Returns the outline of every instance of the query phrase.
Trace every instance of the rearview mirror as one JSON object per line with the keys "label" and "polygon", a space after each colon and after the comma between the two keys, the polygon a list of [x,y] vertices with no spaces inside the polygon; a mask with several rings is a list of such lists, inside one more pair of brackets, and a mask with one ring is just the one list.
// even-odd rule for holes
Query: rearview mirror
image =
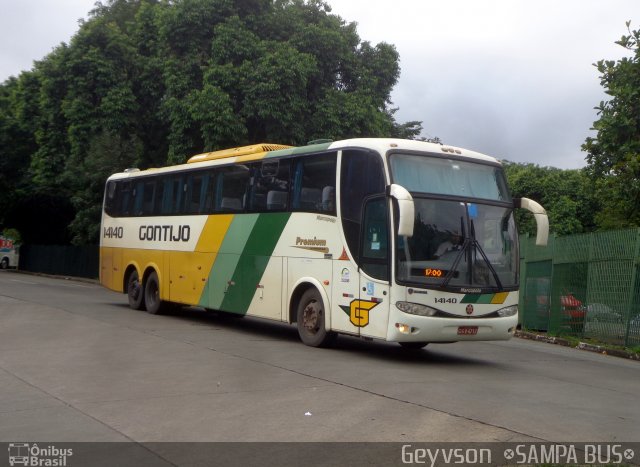
{"label": "rearview mirror", "polygon": [[398,235],[400,236],[413,237],[414,225],[415,209],[413,199],[410,193],[405,188],[400,185],[392,184],[387,187],[387,194],[395,199],[398,204],[399,217],[398,228]]}
{"label": "rearview mirror", "polygon": [[525,209],[533,213],[537,226],[536,245],[541,246],[546,246],[548,241],[549,229],[549,224],[547,215],[545,210],[539,203],[527,198],[516,198],[514,201],[514,207]]}

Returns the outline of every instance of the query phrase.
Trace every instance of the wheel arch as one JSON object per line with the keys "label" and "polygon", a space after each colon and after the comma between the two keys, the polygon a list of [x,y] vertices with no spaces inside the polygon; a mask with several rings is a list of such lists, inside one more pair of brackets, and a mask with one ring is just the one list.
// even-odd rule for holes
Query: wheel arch
{"label": "wheel arch", "polygon": [[[125,271],[123,278],[122,289],[125,294],[127,290],[127,283],[130,275],[134,270],[138,272],[138,275],[142,284],[144,284],[151,273],[155,271],[158,277],[159,284],[162,284],[162,275],[161,270],[156,263],[151,263],[147,264],[143,269],[141,265],[134,261],[132,261],[126,266]],[[161,296],[163,291],[161,287]]]}
{"label": "wheel arch", "polygon": [[288,315],[289,323],[295,323],[297,320],[297,307],[302,296],[309,288],[315,288],[322,298],[325,308],[325,329],[330,330],[331,328],[331,303],[325,289],[322,285],[321,282],[314,278],[306,277],[300,279],[293,285],[289,300]]}

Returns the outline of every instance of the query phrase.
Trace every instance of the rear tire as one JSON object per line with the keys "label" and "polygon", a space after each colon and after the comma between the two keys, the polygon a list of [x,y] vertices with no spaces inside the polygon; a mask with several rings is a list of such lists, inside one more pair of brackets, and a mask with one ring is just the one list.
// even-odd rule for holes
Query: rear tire
{"label": "rear tire", "polygon": [[129,275],[127,281],[127,291],[129,306],[133,309],[140,310],[145,308],[144,293],[143,287],[138,274],[137,270],[133,270]]}
{"label": "rear tire", "polygon": [[144,298],[147,312],[154,314],[160,314],[165,309],[166,305],[160,298],[160,287],[157,273],[154,271],[149,274],[144,285]]}
{"label": "rear tire", "polygon": [[311,288],[304,292],[298,304],[297,313],[297,327],[300,338],[305,345],[316,347],[328,347],[334,343],[337,337],[336,333],[326,330],[325,325],[325,320],[326,310],[321,296],[317,289]]}
{"label": "rear tire", "polygon": [[0,263],[0,269],[8,269],[9,265],[9,261],[7,258],[3,258],[1,262]]}

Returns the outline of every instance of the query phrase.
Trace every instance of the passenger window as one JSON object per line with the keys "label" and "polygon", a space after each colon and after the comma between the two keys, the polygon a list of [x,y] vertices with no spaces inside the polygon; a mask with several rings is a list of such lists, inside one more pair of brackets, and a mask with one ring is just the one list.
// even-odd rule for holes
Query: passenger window
{"label": "passenger window", "polygon": [[129,180],[121,182],[121,186],[118,203],[119,205],[119,214],[125,217],[129,216],[131,209],[133,193],[132,184]]}
{"label": "passenger window", "polygon": [[183,175],[170,177],[164,180],[164,186],[162,200],[162,215],[170,215],[179,213],[181,209],[181,204],[183,199],[185,186],[183,180]]}
{"label": "passenger window", "polygon": [[117,182],[113,181],[109,181],[107,184],[105,194],[106,192],[105,201],[105,213],[110,216],[113,217],[117,216],[116,196],[117,194]]}
{"label": "passenger window", "polygon": [[336,153],[309,156],[304,156],[294,159],[293,188],[293,195],[292,210],[297,211],[317,212],[336,215],[335,193],[336,173]]}
{"label": "passenger window", "polygon": [[153,208],[150,215],[160,215],[162,212],[164,196],[164,192],[166,184],[164,179],[158,178],[155,189],[154,194]]}
{"label": "passenger window", "polygon": [[134,216],[138,216],[142,215],[143,194],[144,186],[144,180],[139,180],[133,183],[134,188],[133,195],[133,210],[131,214]]}
{"label": "passenger window", "polygon": [[184,213],[189,214],[198,214],[203,212],[208,182],[209,182],[209,175],[202,172],[195,172],[197,173],[190,174],[188,178],[186,200]]}
{"label": "passenger window", "polygon": [[144,182],[142,190],[143,190],[142,197],[142,215],[148,216],[153,214],[154,210],[155,191],[156,183],[155,179],[148,180]]}
{"label": "passenger window", "polygon": [[217,178],[216,199],[216,212],[236,212],[244,210],[245,200],[248,186],[250,179],[250,167],[243,165],[222,168]]}
{"label": "passenger window", "polygon": [[277,211],[283,211],[288,209],[290,174],[290,160],[268,160],[261,163],[253,165],[253,172],[249,210],[254,212]]}

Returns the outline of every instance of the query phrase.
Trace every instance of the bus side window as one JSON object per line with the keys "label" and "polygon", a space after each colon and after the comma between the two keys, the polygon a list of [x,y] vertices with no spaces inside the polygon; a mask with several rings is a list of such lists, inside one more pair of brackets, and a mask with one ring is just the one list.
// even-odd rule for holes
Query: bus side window
{"label": "bus side window", "polygon": [[165,194],[166,178],[162,177],[158,177],[156,181],[154,192],[153,207],[150,213],[152,215],[159,216],[163,211],[163,206]]}
{"label": "bus side window", "polygon": [[292,209],[295,211],[318,212],[335,215],[336,152],[311,156],[305,156],[294,159],[293,186],[293,196]]}
{"label": "bus side window", "polygon": [[133,208],[131,212],[132,216],[140,216],[144,213],[142,211],[144,192],[144,180],[139,179],[133,183],[134,188],[133,193]]}
{"label": "bus side window", "polygon": [[206,173],[206,178],[207,182],[203,188],[203,203],[200,212],[206,214],[210,214],[214,212],[216,194],[217,186],[218,172],[210,169]]}
{"label": "bus side window", "polygon": [[141,214],[147,216],[152,215],[154,210],[154,204],[156,185],[156,178],[152,178],[148,179],[144,182],[142,198],[142,205]]}
{"label": "bus side window", "polygon": [[117,193],[117,181],[108,181],[105,192],[105,213],[112,217],[116,217],[117,215],[116,197]]}
{"label": "bus side window", "polygon": [[243,165],[226,167],[221,172],[217,181],[216,212],[236,212],[244,210],[246,197],[250,179],[250,167]]}
{"label": "bus side window", "polygon": [[205,197],[209,175],[201,171],[193,173],[189,174],[187,181],[187,191],[185,199],[185,206],[183,212],[185,214],[197,214],[201,213],[205,202]]}
{"label": "bus side window", "polygon": [[290,175],[290,160],[286,159],[277,160],[268,160],[254,166],[253,172],[249,210],[254,212],[277,211],[288,210]]}
{"label": "bus side window", "polygon": [[180,208],[180,203],[182,199],[184,187],[182,181],[182,176],[176,177],[168,177],[164,179],[164,188],[162,194],[162,206],[161,213],[164,215],[169,215],[178,213]]}
{"label": "bus side window", "polygon": [[118,202],[119,206],[118,212],[121,217],[127,217],[131,215],[131,210],[133,194],[132,184],[131,181],[126,180],[121,183],[119,198]]}
{"label": "bus side window", "polygon": [[360,226],[364,199],[370,195],[384,193],[385,185],[382,161],[379,155],[370,151],[358,150],[347,150],[342,153],[340,196],[342,223],[347,245],[354,256],[360,252]]}

